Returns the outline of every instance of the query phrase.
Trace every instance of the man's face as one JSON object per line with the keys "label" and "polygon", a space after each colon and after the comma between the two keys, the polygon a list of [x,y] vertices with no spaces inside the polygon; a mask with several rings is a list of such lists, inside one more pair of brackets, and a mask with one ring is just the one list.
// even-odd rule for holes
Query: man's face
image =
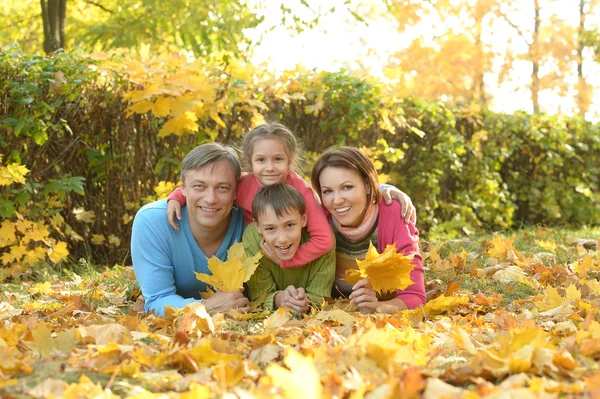
{"label": "man's face", "polygon": [[197,229],[210,229],[221,227],[229,223],[229,218],[236,196],[237,183],[234,170],[230,163],[226,160],[221,160],[216,163],[208,164],[197,170],[188,171],[186,174],[182,183],[182,191],[186,198],[186,206],[191,227],[193,231]]}
{"label": "man's face", "polygon": [[302,228],[306,226],[307,220],[306,214],[301,215],[299,211],[294,209],[280,217],[277,216],[275,212],[271,207],[268,207],[256,220],[257,229],[263,236],[266,243],[277,256],[282,260],[289,260],[293,258],[301,240]]}

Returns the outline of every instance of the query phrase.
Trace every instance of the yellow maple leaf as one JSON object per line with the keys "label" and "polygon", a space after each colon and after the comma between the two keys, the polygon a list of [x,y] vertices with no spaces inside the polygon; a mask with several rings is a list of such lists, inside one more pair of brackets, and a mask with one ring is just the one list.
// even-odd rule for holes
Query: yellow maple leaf
{"label": "yellow maple leaf", "polygon": [[103,234],[92,234],[92,238],[91,242],[95,245],[103,245],[106,239]]}
{"label": "yellow maple leaf", "polygon": [[73,210],[73,214],[75,215],[76,220],[81,221],[87,223],[93,223],[95,218],[95,212],[93,211],[87,211],[83,208],[77,208]]}
{"label": "yellow maple leaf", "polygon": [[29,171],[26,167],[17,163],[12,163],[6,166],[0,166],[0,186],[9,185],[14,183],[25,184],[25,176]]}
{"label": "yellow maple leaf", "polygon": [[415,283],[410,279],[410,274],[414,267],[411,262],[415,255],[405,256],[397,252],[395,245],[387,245],[383,253],[379,255],[376,249],[371,242],[364,261],[357,260],[358,270],[355,269],[347,271],[347,276],[344,280],[351,284],[355,284],[358,280],[366,278],[369,282],[373,290],[377,292],[388,292],[398,289],[402,290]]}
{"label": "yellow maple leaf", "polygon": [[28,265],[36,264],[36,263],[45,258],[46,254],[46,250],[42,247],[37,247],[32,250],[28,251],[25,255],[23,262]]}
{"label": "yellow maple leaf", "polygon": [[322,388],[318,371],[312,358],[304,356],[295,350],[291,348],[287,352],[284,361],[289,370],[286,369],[276,364],[270,365],[266,370],[266,374],[270,377],[274,384],[280,387],[283,392],[285,398],[292,399],[321,398]]}
{"label": "yellow maple leaf", "polygon": [[535,240],[535,242],[538,246],[547,251],[555,254],[557,246],[554,240],[550,239],[545,241],[541,240]]}
{"label": "yellow maple leaf", "polygon": [[64,242],[60,241],[51,248],[48,251],[48,255],[51,261],[55,263],[57,263],[66,257],[69,253],[69,252],[67,248],[67,244]]}
{"label": "yellow maple leaf", "polygon": [[242,243],[235,243],[229,248],[227,261],[223,262],[214,255],[208,261],[208,267],[212,275],[201,273],[195,273],[197,279],[210,285],[216,289],[223,292],[236,292],[240,290],[244,282],[247,282],[256,269],[262,256],[260,252],[252,257],[247,257]]}
{"label": "yellow maple leaf", "polygon": [[469,298],[466,296],[448,296],[442,295],[430,301],[428,301],[422,309],[425,314],[440,313],[446,312],[453,309],[462,304],[466,304],[469,302]]}
{"label": "yellow maple leaf", "polygon": [[182,114],[168,120],[163,126],[160,130],[158,134],[159,137],[164,137],[170,134],[182,135],[187,132],[193,132],[197,131],[198,127],[197,121],[198,119],[194,113],[190,111],[187,111],[182,113]]}
{"label": "yellow maple leaf", "polygon": [[487,254],[501,261],[505,261],[507,258],[507,254],[508,250],[514,250],[513,245],[515,238],[514,234],[511,238],[506,238],[496,235],[492,239],[488,246]]}
{"label": "yellow maple leaf", "polygon": [[543,299],[539,301],[534,302],[537,308],[543,311],[554,309],[562,305],[567,301],[576,301],[581,299],[581,294],[575,285],[571,284],[565,291],[565,295],[564,297],[559,294],[557,289],[551,286],[547,286],[545,294]]}
{"label": "yellow maple leaf", "polygon": [[171,109],[175,102],[175,99],[172,97],[166,97],[162,96],[158,97],[153,106],[152,110],[153,114],[157,117],[165,117],[169,115],[171,111]]}
{"label": "yellow maple leaf", "polygon": [[586,277],[589,271],[593,270],[597,270],[598,268],[595,264],[594,259],[588,256],[587,256],[580,260],[573,266],[574,270],[580,278],[582,278]]}
{"label": "yellow maple leaf", "polygon": [[15,224],[5,219],[0,226],[0,248],[2,248],[14,244],[16,241]]}

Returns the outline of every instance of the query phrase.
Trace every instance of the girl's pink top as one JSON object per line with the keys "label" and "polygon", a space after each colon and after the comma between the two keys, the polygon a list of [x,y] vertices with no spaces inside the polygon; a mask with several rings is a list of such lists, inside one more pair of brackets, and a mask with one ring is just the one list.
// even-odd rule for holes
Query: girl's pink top
{"label": "girl's pink top", "polygon": [[[293,268],[303,266],[315,260],[329,252],[334,246],[334,237],[324,212],[314,192],[305,180],[295,172],[289,172],[285,182],[291,185],[301,193],[305,202],[307,214],[307,230],[310,235],[310,240],[300,246],[292,259],[288,260],[282,260],[279,265],[283,268]],[[252,214],[252,202],[257,192],[263,185],[258,181],[254,175],[250,173],[242,176],[238,185],[236,205],[243,210],[246,225],[254,221]],[[166,200],[175,200],[185,206],[186,200],[182,192],[181,188],[176,188],[169,196]]]}

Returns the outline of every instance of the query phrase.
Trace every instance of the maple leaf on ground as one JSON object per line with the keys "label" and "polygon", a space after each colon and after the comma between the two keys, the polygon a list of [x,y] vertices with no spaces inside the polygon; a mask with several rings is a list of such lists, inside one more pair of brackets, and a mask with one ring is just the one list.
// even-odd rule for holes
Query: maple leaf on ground
{"label": "maple leaf on ground", "polygon": [[371,243],[365,258],[363,261],[357,260],[358,270],[351,270],[347,271],[347,276],[344,280],[350,284],[355,284],[361,279],[367,278],[373,290],[377,292],[388,292],[398,289],[402,290],[415,283],[410,279],[410,274],[415,266],[411,263],[414,255],[405,256],[396,252],[397,250],[395,245],[387,245],[383,253],[379,255],[376,249]]}
{"label": "maple leaf on ground", "polygon": [[201,273],[195,273],[198,280],[210,285],[216,289],[223,292],[237,292],[241,289],[244,282],[248,281],[256,269],[262,256],[260,252],[252,257],[247,257],[242,243],[235,243],[228,251],[228,259],[224,262],[214,256],[208,259],[208,267],[212,275]]}
{"label": "maple leaf on ground", "polygon": [[565,295],[564,297],[559,294],[557,289],[551,286],[547,286],[545,294],[543,299],[534,303],[539,310],[544,311],[556,308],[563,305],[567,302],[576,301],[581,299],[581,293],[575,285],[571,284],[568,288],[565,289]]}
{"label": "maple leaf on ground", "polygon": [[509,238],[505,238],[496,234],[489,243],[488,246],[487,254],[497,259],[501,262],[507,260],[510,251],[514,252],[513,243],[515,239],[514,235]]}
{"label": "maple leaf on ground", "polygon": [[300,399],[309,398],[317,398],[321,397],[322,389],[319,374],[315,365],[314,360],[310,357],[304,356],[295,350],[290,348],[287,352],[284,361],[290,370],[288,370],[278,365],[274,364],[267,368],[266,373],[272,379],[273,383],[281,388],[284,394],[284,397],[289,399],[296,398]]}

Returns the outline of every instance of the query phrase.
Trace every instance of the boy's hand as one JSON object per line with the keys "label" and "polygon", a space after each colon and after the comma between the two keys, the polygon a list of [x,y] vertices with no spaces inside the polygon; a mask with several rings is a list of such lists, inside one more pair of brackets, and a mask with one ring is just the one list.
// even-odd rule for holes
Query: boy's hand
{"label": "boy's hand", "polygon": [[382,195],[384,200],[387,205],[391,205],[394,199],[401,203],[402,208],[402,212],[401,217],[404,218],[405,222],[408,223],[416,224],[417,217],[415,208],[410,197],[400,190],[395,187],[391,186],[382,190]]}
{"label": "boy's hand", "polygon": [[309,308],[309,301],[303,288],[296,289],[294,286],[290,285],[285,290],[280,292],[276,295],[274,300],[276,308],[283,307],[289,308],[298,313],[305,313]]}
{"label": "boy's hand", "polygon": [[181,204],[176,200],[171,200],[167,202],[167,215],[168,221],[171,226],[174,230],[179,231],[179,227],[175,219],[181,220]]}
{"label": "boy's hand", "polygon": [[263,251],[265,256],[279,266],[281,261],[279,258],[276,254],[266,242],[263,237],[260,243],[261,248]]}
{"label": "boy's hand", "polygon": [[359,281],[352,287],[353,291],[349,297],[355,304],[359,311],[363,313],[372,313],[377,310],[378,302],[375,291],[371,288],[370,284],[367,279],[363,279]]}

